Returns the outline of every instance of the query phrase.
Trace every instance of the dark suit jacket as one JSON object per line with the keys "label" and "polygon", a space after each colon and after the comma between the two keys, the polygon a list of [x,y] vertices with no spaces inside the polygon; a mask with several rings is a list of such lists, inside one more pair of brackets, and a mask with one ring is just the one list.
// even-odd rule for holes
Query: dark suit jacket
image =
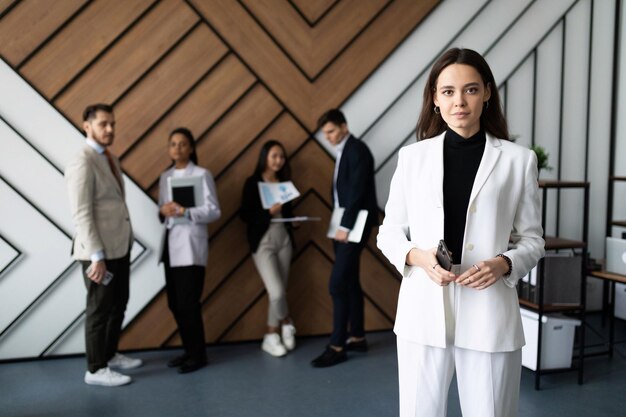
{"label": "dark suit jacket", "polygon": [[[257,183],[264,181],[260,175],[253,175],[246,180],[243,190],[241,207],[239,213],[241,218],[247,225],[247,237],[251,252],[255,253],[263,236],[268,229],[271,221],[271,216],[268,209],[263,209]],[[293,217],[292,206],[290,202],[286,202],[282,207],[281,213],[284,218]],[[285,223],[292,242],[294,242],[291,224]]]}
{"label": "dark suit jacket", "polygon": [[[359,210],[368,210],[368,218],[366,227],[378,226],[378,209],[376,197],[374,174],[374,159],[366,144],[351,135],[348,138],[342,153],[336,182],[339,205],[345,209],[340,225],[352,230]],[[334,203],[334,192],[332,198]]]}

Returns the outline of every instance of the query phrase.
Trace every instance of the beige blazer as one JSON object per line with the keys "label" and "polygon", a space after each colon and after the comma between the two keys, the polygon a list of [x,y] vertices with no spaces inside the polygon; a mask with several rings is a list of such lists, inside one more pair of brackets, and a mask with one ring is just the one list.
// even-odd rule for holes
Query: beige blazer
{"label": "beige blazer", "polygon": [[[489,352],[514,351],[525,344],[515,286],[518,279],[526,275],[544,254],[544,242],[542,235],[540,204],[537,180],[537,161],[533,152],[516,144],[487,135],[486,145],[469,200],[462,255],[462,272],[481,261],[503,253],[512,260],[512,275],[508,278],[499,280],[485,291],[457,286],[461,300],[456,307],[455,346],[468,349]],[[446,347],[443,288],[432,281],[423,269],[405,265],[406,254],[413,248],[427,249],[435,247],[444,234],[443,185],[443,150],[444,134],[400,149],[397,168],[391,182],[389,199],[385,211],[386,216],[378,234],[378,246],[403,277],[399,296],[395,327],[395,334],[415,343],[438,347]],[[512,248],[508,249],[510,236],[512,240]]]}
{"label": "beige blazer", "polygon": [[[78,260],[90,260],[91,255],[102,250],[106,259],[115,259],[123,257],[128,253],[132,240],[132,231],[128,209],[125,202],[123,182],[121,189],[110,168],[107,159],[86,143],[67,167],[65,173],[65,178],[68,192],[71,211],[75,228],[75,234],[73,242],[73,257]],[[114,162],[121,175],[118,158],[113,157]]]}

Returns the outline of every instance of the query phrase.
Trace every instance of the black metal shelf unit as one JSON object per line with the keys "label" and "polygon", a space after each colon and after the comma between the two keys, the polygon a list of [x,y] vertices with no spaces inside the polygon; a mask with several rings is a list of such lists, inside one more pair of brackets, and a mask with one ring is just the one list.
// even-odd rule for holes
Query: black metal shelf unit
{"label": "black metal shelf unit", "polygon": [[[546,243],[545,247],[546,251],[553,251],[568,250],[579,251],[582,258],[581,267],[580,302],[575,304],[544,304],[544,292],[545,280],[551,278],[545,276],[544,259],[540,259],[537,269],[537,280],[533,299],[529,299],[528,286],[518,285],[518,293],[521,306],[538,314],[537,359],[535,374],[535,389],[540,390],[540,379],[542,375],[552,373],[578,370],[578,384],[583,384],[585,331],[585,311],[587,260],[588,227],[589,205],[589,194],[590,184],[586,182],[562,181],[539,181],[539,186],[542,190],[542,225],[545,235],[548,189],[579,189],[584,190],[583,227],[581,240],[564,239],[559,237],[544,236]],[[570,368],[542,370],[541,365],[542,330],[542,318],[547,313],[556,313],[561,312],[577,315],[582,323],[579,329],[577,364]]]}

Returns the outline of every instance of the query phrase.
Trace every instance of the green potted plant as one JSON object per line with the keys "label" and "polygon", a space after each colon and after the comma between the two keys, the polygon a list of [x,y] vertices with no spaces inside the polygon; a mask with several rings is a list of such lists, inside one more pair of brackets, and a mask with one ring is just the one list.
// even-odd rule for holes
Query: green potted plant
{"label": "green potted plant", "polygon": [[538,177],[542,169],[549,171],[553,169],[552,167],[548,165],[549,153],[547,153],[543,147],[537,145],[533,145],[529,148],[534,151],[536,155],[537,159],[538,169]]}

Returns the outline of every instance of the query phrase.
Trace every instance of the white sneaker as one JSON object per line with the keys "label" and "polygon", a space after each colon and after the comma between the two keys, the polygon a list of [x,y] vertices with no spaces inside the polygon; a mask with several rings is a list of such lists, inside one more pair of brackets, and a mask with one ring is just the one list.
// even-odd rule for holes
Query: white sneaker
{"label": "white sneaker", "polygon": [[286,355],[287,351],[285,347],[281,342],[279,334],[274,333],[265,334],[262,345],[262,350],[266,352],[275,357],[280,357]]}
{"label": "white sneaker", "polygon": [[125,370],[132,369],[140,367],[143,363],[141,359],[134,359],[119,353],[116,353],[112,359],[108,361],[108,367],[115,368]]}
{"label": "white sneaker", "polygon": [[130,376],[124,375],[117,372],[113,371],[108,367],[100,369],[93,373],[86,371],[84,379],[85,383],[91,385],[105,386],[109,387],[118,386],[129,384],[132,380]]}
{"label": "white sneaker", "polygon": [[282,342],[286,349],[290,351],[295,348],[295,339],[296,329],[293,324],[283,324],[281,328],[282,338]]}

